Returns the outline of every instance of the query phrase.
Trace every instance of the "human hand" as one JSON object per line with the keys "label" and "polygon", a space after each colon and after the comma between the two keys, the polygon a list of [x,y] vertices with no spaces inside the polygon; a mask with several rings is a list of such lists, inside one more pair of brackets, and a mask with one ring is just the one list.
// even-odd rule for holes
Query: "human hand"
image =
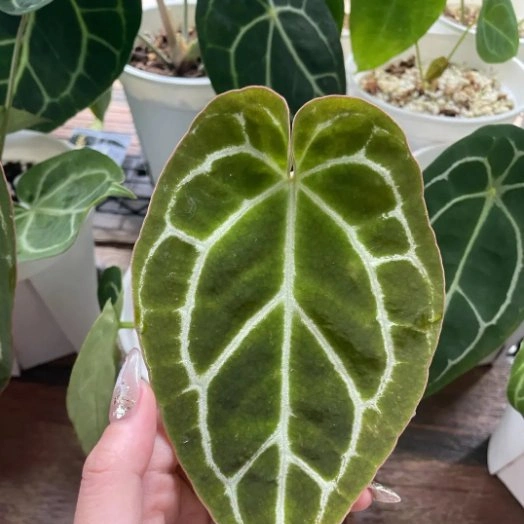
{"label": "human hand", "polygon": [[[192,489],[179,465],[175,454],[160,421],[154,395],[148,384],[140,379],[140,352],[133,349],[128,356],[117,381],[110,412],[110,423],[97,444],[87,458],[84,466],[74,524],[149,524],[153,523],[188,524],[212,524],[212,520]],[[374,487],[364,491],[350,510],[355,511],[366,509],[377,495]]]}

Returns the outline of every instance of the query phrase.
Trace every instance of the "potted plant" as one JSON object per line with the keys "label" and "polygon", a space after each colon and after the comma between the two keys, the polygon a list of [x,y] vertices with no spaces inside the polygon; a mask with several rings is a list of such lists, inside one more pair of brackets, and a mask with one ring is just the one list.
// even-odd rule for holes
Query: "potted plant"
{"label": "potted plant", "polygon": [[[498,1],[484,0],[479,23],[483,28],[474,36],[464,30],[462,34],[437,34],[428,30],[421,14],[431,9],[443,10],[444,1],[429,2],[425,6],[415,3],[408,13],[400,14],[401,4],[395,4],[395,11],[386,21],[384,10],[373,10],[373,2],[368,5],[357,1],[352,5],[351,30],[353,52],[356,65],[360,72],[351,71],[351,89],[354,94],[377,103],[394,117],[406,131],[411,144],[415,149],[440,142],[451,143],[484,125],[500,123],[511,123],[522,110],[524,103],[521,93],[521,86],[524,81],[524,68],[520,62],[510,58],[517,53],[518,45],[517,21],[510,0]],[[386,45],[393,28],[389,26],[395,23],[395,28],[402,27],[402,22],[397,16],[409,17],[412,25],[399,32],[405,36],[400,45]],[[499,17],[502,3],[507,10]],[[385,30],[376,32],[374,28],[384,26]],[[393,56],[390,49],[397,50]],[[432,23],[437,18],[429,18]]]}
{"label": "potted plant", "polygon": [[[344,60],[340,39],[344,14],[344,2],[340,0],[314,0],[298,8],[291,2],[283,3],[275,10],[271,1],[255,2],[244,0],[232,3],[226,0],[210,2],[206,0],[190,1],[177,0],[167,5],[173,16],[172,31],[167,28],[166,33],[178,31],[185,34],[195,26],[206,76],[197,78],[184,78],[162,75],[129,65],[125,69],[122,80],[145,156],[149,163],[153,179],[157,179],[174,147],[186,131],[194,117],[211,99],[214,93],[249,85],[265,85],[273,88],[285,96],[294,112],[308,100],[316,96],[335,93],[345,94]],[[162,26],[160,12],[156,6],[145,9],[141,32],[158,33]],[[274,38],[268,40],[265,35],[274,33]],[[150,45],[149,52],[154,52],[156,45]],[[219,49],[230,49],[220,53]]]}
{"label": "potted plant", "polygon": [[[140,1],[127,2],[124,10],[120,0],[109,1],[102,10],[93,10],[74,1],[56,0],[52,2],[30,2],[21,7],[18,2],[4,2],[0,8],[0,40],[4,50],[0,64],[0,156],[8,168],[21,168],[8,163],[14,159],[19,164],[35,164],[18,177],[16,172],[9,174],[15,209],[19,285],[15,301],[14,344],[19,362],[25,367],[53,358],[63,351],[78,348],[88,329],[90,320],[96,316],[96,280],[93,246],[90,230],[81,227],[90,209],[109,195],[131,195],[121,184],[124,175],[113,162],[91,150],[71,151],[47,135],[17,131],[27,128],[49,131],[83,108],[95,102],[110,86],[125,64],[140,20]],[[7,345],[1,359],[8,362]],[[84,311],[84,316],[76,314],[75,309]]]}

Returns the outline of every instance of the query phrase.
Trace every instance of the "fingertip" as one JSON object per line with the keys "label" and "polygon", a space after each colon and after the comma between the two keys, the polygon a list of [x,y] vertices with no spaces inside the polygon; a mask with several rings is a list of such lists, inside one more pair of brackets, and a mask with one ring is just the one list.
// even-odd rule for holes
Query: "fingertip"
{"label": "fingertip", "polygon": [[373,501],[373,497],[371,489],[367,488],[362,492],[357,500],[353,505],[351,509],[352,512],[362,511],[370,507]]}

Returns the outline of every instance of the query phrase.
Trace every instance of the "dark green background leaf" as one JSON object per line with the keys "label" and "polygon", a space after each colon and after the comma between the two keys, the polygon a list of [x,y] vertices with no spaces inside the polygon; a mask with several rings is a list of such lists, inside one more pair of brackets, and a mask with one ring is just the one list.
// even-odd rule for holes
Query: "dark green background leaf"
{"label": "dark green background leaf", "polygon": [[105,114],[111,102],[112,96],[112,86],[101,95],[90,105],[90,109],[94,115],[99,121],[103,122],[104,120]]}
{"label": "dark green background leaf", "polygon": [[345,14],[345,9],[344,0],[325,0],[330,11],[334,19],[340,34],[343,27],[344,18]]}
{"label": "dark green background leaf", "polygon": [[33,260],[60,254],[72,245],[84,220],[90,210],[109,196],[135,197],[130,191],[122,186],[124,175],[120,167],[115,162],[105,155],[89,148],[67,152],[40,163],[24,173],[17,181],[16,190],[18,201],[15,208],[18,260]]}
{"label": "dark green background leaf", "polygon": [[516,56],[519,46],[518,21],[513,7],[512,0],[483,0],[482,6],[477,24],[476,37],[476,44],[478,53],[483,60],[489,63],[502,63]]}
{"label": "dark green background leaf", "polygon": [[[100,95],[106,91],[120,74],[129,57],[141,17],[141,0],[107,0],[94,2],[89,0],[55,0],[47,6],[31,14],[27,30],[29,45],[27,54],[22,57],[23,69],[16,87],[14,107],[46,119],[52,122],[35,127],[42,130],[48,130],[59,125],[82,109],[93,103]],[[16,32],[19,19],[0,12],[0,102],[5,99],[7,82]]]}
{"label": "dark green background leaf", "polygon": [[117,336],[119,325],[119,319],[111,302],[107,302],[102,312],[93,325],[77,357],[71,373],[66,400],[68,415],[75,429],[83,450],[87,455],[98,441],[108,423],[109,408],[117,373],[117,369],[115,361]]}
{"label": "dark green background leaf", "polygon": [[[116,266],[111,266],[103,271],[99,278],[98,291],[98,299],[101,310],[103,309],[108,299],[114,307],[115,306],[122,292],[122,272],[120,268]],[[121,311],[117,311],[117,315],[120,316]]]}
{"label": "dark green background leaf", "polygon": [[524,342],[521,343],[519,351],[516,356],[511,370],[507,393],[510,404],[524,416]]}
{"label": "dark green background leaf", "polygon": [[12,345],[11,322],[16,280],[16,264],[15,241],[13,210],[6,180],[0,164],[0,392],[4,387],[10,378],[12,365]]}
{"label": "dark green background leaf", "polygon": [[351,0],[350,29],[351,43],[355,62],[359,70],[364,70],[374,68],[383,64],[412,45],[422,37],[443,12],[447,0]]}
{"label": "dark green background leaf", "polygon": [[250,85],[261,85],[271,87],[285,97],[293,113],[312,98],[328,94],[346,94],[346,83],[343,54],[340,39],[340,34],[324,0],[310,0],[300,3],[293,0],[258,0],[198,0],[196,14],[196,22],[200,45],[206,69],[215,91],[219,93],[227,90]]}
{"label": "dark green background leaf", "polygon": [[424,171],[426,201],[443,260],[446,278],[446,311],[440,340],[430,371],[428,394],[433,393],[474,366],[484,358],[499,348],[518,327],[524,318],[524,130],[512,125],[485,126],[450,147]]}
{"label": "dark green background leaf", "polygon": [[218,96],[196,119],[161,176],[135,250],[132,271],[136,323],[166,427],[175,444],[180,461],[216,523],[340,523],[349,508],[393,448],[423,392],[442,317],[443,295],[442,268],[423,202],[421,173],[409,152],[403,133],[382,111],[360,100],[346,97],[325,97],[309,103],[296,114],[290,137],[289,114],[283,100],[265,88],[251,88]]}
{"label": "dark green background leaf", "polygon": [[6,13],[10,15],[20,15],[34,11],[43,7],[48,4],[54,0],[0,0],[0,12]]}

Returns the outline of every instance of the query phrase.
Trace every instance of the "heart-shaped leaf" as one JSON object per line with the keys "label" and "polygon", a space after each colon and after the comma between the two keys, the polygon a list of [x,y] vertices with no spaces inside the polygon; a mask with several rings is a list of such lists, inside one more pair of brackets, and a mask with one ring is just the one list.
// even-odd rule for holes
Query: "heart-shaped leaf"
{"label": "heart-shaped leaf", "polygon": [[371,69],[381,65],[417,42],[427,31],[443,12],[447,0],[387,0],[351,0],[350,31],[351,43],[355,62],[359,70]]}
{"label": "heart-shaped leaf", "polygon": [[8,14],[9,15],[20,15],[28,13],[40,9],[54,0],[0,0],[0,11]]}
{"label": "heart-shaped leaf", "polygon": [[13,210],[7,182],[0,164],[0,391],[4,388],[10,378],[12,365],[12,345],[11,322],[16,280],[16,264],[15,241]]}
{"label": "heart-shaped leaf", "polygon": [[[99,278],[98,289],[98,301],[101,309],[103,309],[107,301],[110,301],[115,308],[122,291],[122,272],[120,268],[116,266],[111,266],[103,271]],[[122,310],[117,309],[116,313],[119,317]]]}
{"label": "heart-shaped leaf", "polygon": [[310,0],[299,5],[293,0],[281,0],[277,4],[271,0],[198,0],[196,12],[196,24],[202,54],[207,71],[215,91],[219,93],[230,89],[252,85],[264,85],[272,88],[285,97],[293,113],[312,98],[328,94],[345,94],[346,88],[344,61],[339,32],[325,0]]}
{"label": "heart-shaped leaf", "polygon": [[105,305],[102,312],[93,325],[80,350],[72,370],[66,398],[67,411],[83,450],[87,455],[98,441],[109,421],[108,417],[110,404],[117,373],[116,358],[118,354],[116,342],[119,326],[119,319],[115,308],[109,300]]}
{"label": "heart-shaped leaf", "polygon": [[442,268],[423,202],[420,173],[409,152],[403,133],[383,112],[361,100],[341,96],[317,99],[303,107],[296,115],[290,137],[288,110],[283,99],[265,88],[250,88],[218,96],[196,119],[161,176],[135,250],[132,272],[137,326],[159,404],[182,466],[217,523],[338,523],[393,448],[421,396],[440,325],[443,302]]}
{"label": "heart-shaped leaf", "polygon": [[430,373],[428,394],[435,392],[471,368],[502,345],[521,323],[524,317],[524,131],[513,125],[485,126],[451,146],[424,171],[426,201],[443,260],[446,278],[446,309],[442,332]]}
{"label": "heart-shaped leaf", "polygon": [[345,4],[344,0],[325,0],[328,7],[334,19],[338,29],[339,33],[340,33],[343,27],[345,12]]}
{"label": "heart-shaped leaf", "polygon": [[519,350],[515,358],[511,371],[507,392],[509,401],[512,406],[522,414],[524,415],[524,342],[522,342]]}
{"label": "heart-shaped leaf", "polygon": [[132,193],[121,185],[124,179],[123,171],[108,156],[87,148],[82,150],[67,152],[38,164],[20,176],[16,185],[17,203],[15,207],[15,216],[18,256],[18,260],[33,260],[60,254],[72,245],[89,210],[110,196],[135,197]]}
{"label": "heart-shaped leaf", "polygon": [[[119,76],[129,57],[141,18],[141,0],[108,0],[95,5],[89,0],[55,0],[44,8],[31,14],[26,33],[27,46],[22,58],[22,65],[15,89],[14,107],[50,121],[34,127],[43,130],[50,130],[91,104],[110,87],[114,80]],[[5,99],[12,55],[19,19],[0,12],[0,102]]]}
{"label": "heart-shaped leaf", "polygon": [[478,53],[483,60],[489,63],[502,63],[516,56],[519,46],[519,42],[518,21],[513,7],[512,0],[483,0],[477,24],[476,39],[476,45]]}

